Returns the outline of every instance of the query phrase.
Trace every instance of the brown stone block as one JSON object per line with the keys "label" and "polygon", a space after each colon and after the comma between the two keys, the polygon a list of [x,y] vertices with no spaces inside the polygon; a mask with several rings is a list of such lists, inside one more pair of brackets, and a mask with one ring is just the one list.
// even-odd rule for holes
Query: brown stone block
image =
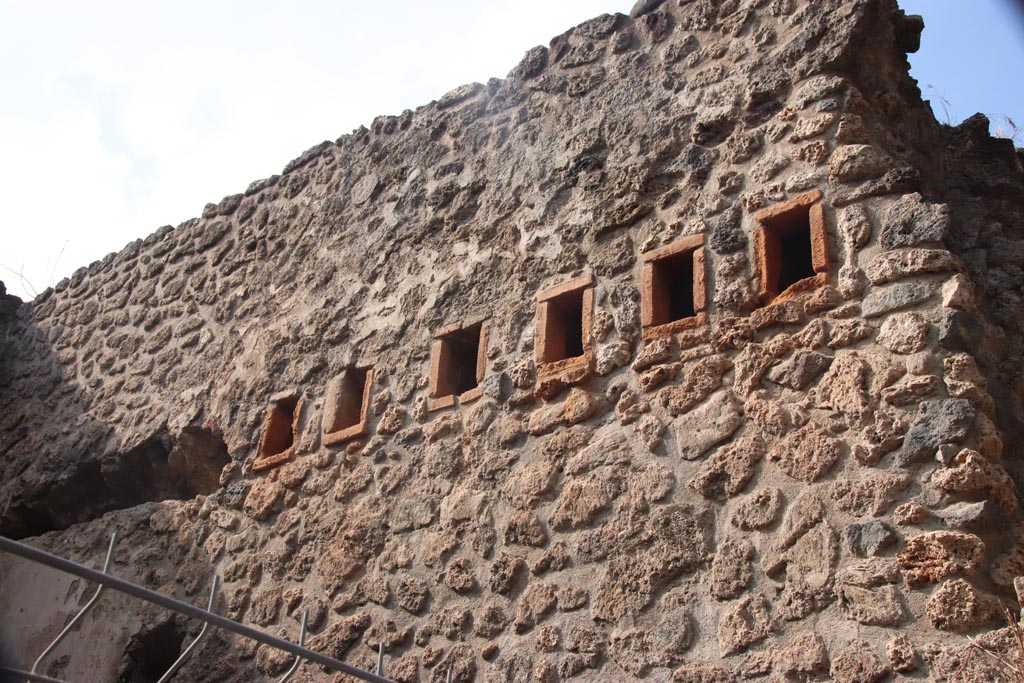
{"label": "brown stone block", "polygon": [[592,355],[585,354],[581,356],[548,363],[538,367],[538,377],[545,379],[557,377],[567,384],[577,382],[589,377],[593,369],[593,359]]}
{"label": "brown stone block", "polygon": [[760,275],[759,282],[759,293],[765,300],[770,300],[777,294],[770,283],[779,282],[781,261],[777,256],[780,251],[780,245],[778,237],[773,233],[766,230],[763,226],[759,226],[756,231],[754,237],[755,258]]}
{"label": "brown stone block", "polygon": [[816,273],[827,273],[829,268],[829,251],[824,216],[824,210],[820,201],[810,206],[809,214],[811,247],[812,265]]}
{"label": "brown stone block", "polygon": [[772,303],[780,303],[785,302],[815,291],[828,284],[828,275],[824,273],[820,273],[813,276],[800,280],[789,287],[783,292],[779,294],[772,299]]}
{"label": "brown stone block", "polygon": [[705,251],[702,247],[693,251],[693,295],[694,309],[699,313],[705,312],[707,308],[706,258]]}
{"label": "brown stone block", "polygon": [[644,253],[641,258],[644,263],[661,260],[671,257],[693,252],[699,247],[703,246],[705,242],[705,235],[702,233],[695,235],[687,236],[669,244]]}
{"label": "brown stone block", "polygon": [[538,302],[548,301],[569,293],[585,289],[594,285],[594,279],[593,274],[586,274],[555,286],[550,287],[540,291],[537,295]]}
{"label": "brown stone block", "polygon": [[459,395],[459,401],[460,405],[468,403],[478,399],[483,396],[483,386],[478,386]]}
{"label": "brown stone block", "polygon": [[908,584],[917,587],[930,582],[936,583],[946,578],[960,574],[970,574],[980,567],[984,558],[985,546],[980,538],[972,534],[948,531],[934,531],[925,533],[907,540],[902,551],[896,556]]}
{"label": "brown stone block", "polygon": [[487,354],[489,329],[489,325],[481,322],[480,329],[480,334],[478,346],[476,372],[476,380],[478,385],[482,383],[485,377],[486,372]]}
{"label": "brown stone block", "polygon": [[795,210],[804,209],[823,199],[823,195],[821,190],[816,189],[786,201],[759,211],[754,216],[755,220],[761,223],[770,223],[785,217]]}
{"label": "brown stone block", "polygon": [[644,329],[642,337],[644,341],[651,341],[672,336],[676,334],[706,326],[708,322],[708,318],[706,313],[698,313],[693,316],[654,327]]}
{"label": "brown stone block", "polygon": [[428,411],[436,411],[455,406],[455,395],[449,395],[438,398],[428,398],[427,405]]}

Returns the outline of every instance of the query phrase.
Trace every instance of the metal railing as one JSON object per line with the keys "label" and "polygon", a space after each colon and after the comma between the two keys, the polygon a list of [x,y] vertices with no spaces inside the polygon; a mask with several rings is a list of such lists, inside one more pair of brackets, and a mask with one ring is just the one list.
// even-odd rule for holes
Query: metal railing
{"label": "metal railing", "polygon": [[303,661],[315,662],[333,671],[349,675],[370,683],[396,683],[383,676],[383,643],[379,646],[376,672],[367,671],[309,649],[305,647],[308,612],[303,613],[299,643],[295,644],[215,613],[216,592],[219,586],[219,577],[213,576],[207,609],[202,609],[111,575],[109,571],[117,538],[116,532],[111,538],[102,572],[1,536],[0,549],[28,560],[74,575],[98,585],[96,593],[37,658],[29,672],[0,666],[0,673],[29,681],[39,681],[45,683],[67,683],[38,673],[41,663],[79,623],[88,611],[94,607],[104,589],[109,588],[203,622],[200,632],[157,683],[167,683],[192,653],[211,625],[293,655],[297,658],[278,683],[286,683],[296,672]]}

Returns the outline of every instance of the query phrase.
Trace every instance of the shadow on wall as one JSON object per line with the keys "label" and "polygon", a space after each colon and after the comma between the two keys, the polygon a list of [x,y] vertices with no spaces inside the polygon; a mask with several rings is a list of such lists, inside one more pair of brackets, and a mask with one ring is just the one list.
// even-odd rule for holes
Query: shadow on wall
{"label": "shadow on wall", "polygon": [[0,683],[15,683],[15,679],[2,671],[3,668],[9,667],[11,661],[6,654],[6,649],[3,642],[0,640]]}
{"label": "shadow on wall", "polygon": [[[129,508],[147,502],[176,499],[183,500],[218,489],[221,469],[231,460],[221,434],[203,427],[189,427],[175,436],[164,425],[141,442],[123,451],[110,450],[113,427],[90,414],[90,404],[96,401],[75,382],[57,375],[59,364],[47,333],[32,324],[26,325],[13,314],[0,320],[0,343],[6,363],[1,375],[7,378],[0,404],[4,416],[0,425],[0,481],[4,481],[0,501],[0,534],[16,539],[38,535],[93,519],[112,510]],[[20,366],[31,364],[35,371],[24,372]],[[77,436],[72,443],[66,436],[70,429]],[[71,448],[54,445],[73,443]]]}
{"label": "shadow on wall", "polygon": [[130,637],[119,669],[118,683],[146,683],[157,680],[170,669],[181,653],[186,634],[174,618],[147,630],[138,632]]}
{"label": "shadow on wall", "polygon": [[[133,510],[115,513],[60,534],[52,534],[30,541],[34,546],[88,567],[101,568],[111,531],[118,536],[109,572],[115,576],[182,601],[202,601],[205,605],[208,598],[194,598],[209,591],[216,568],[216,559],[201,543],[183,543],[170,529],[180,522],[189,529],[189,538],[195,538],[196,525],[188,526],[186,509],[193,503],[148,503]],[[201,630],[203,624],[113,589],[106,590],[69,636],[40,662],[40,672],[53,679],[69,681],[108,681],[120,683],[152,683],[162,677]],[[16,619],[0,619],[0,665],[27,671],[36,658],[69,621],[96,593],[96,584],[16,556],[0,553],[0,614],[17,615]],[[225,679],[239,666],[232,654],[237,643],[230,634],[215,632],[205,637],[173,679],[200,682]],[[153,571],[155,557],[163,567]]]}

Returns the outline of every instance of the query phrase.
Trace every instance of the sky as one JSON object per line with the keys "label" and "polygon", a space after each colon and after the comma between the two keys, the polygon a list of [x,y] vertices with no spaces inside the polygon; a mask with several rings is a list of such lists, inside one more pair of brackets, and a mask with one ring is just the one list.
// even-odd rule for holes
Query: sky
{"label": "sky", "polygon": [[[527,51],[582,21],[605,12],[629,12],[634,0],[446,0],[375,3],[332,0],[217,2],[193,0],[0,0],[0,276],[10,292],[27,299],[75,271],[168,223],[174,225],[200,214],[205,204],[244,190],[250,182],[279,172],[288,161],[322,140],[333,140],[382,114],[397,114],[427,103],[460,84],[505,76]],[[922,14],[927,22],[920,53],[911,56],[912,72],[940,120],[956,123],[977,111],[1007,116],[1024,127],[1024,94],[1019,69],[1024,62],[1024,18],[1008,0],[899,0],[910,13]]]}
{"label": "sky", "polygon": [[1018,147],[1024,146],[1024,77],[1021,73],[1024,62],[1024,0],[899,0],[900,6],[909,14],[919,14],[926,20],[920,50],[909,56],[911,75],[917,79],[924,99],[929,100],[938,121],[954,125],[978,112],[988,115],[991,121],[990,132],[995,134],[1000,127],[1004,137],[1013,137],[1014,131],[1005,116],[1018,126],[1016,141]]}

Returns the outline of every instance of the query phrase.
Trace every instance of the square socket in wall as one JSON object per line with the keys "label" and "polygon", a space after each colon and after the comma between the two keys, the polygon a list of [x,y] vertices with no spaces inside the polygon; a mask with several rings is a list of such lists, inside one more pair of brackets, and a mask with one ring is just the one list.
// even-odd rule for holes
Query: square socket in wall
{"label": "square socket in wall", "polygon": [[592,326],[594,299],[594,281],[591,273],[541,291],[538,295],[537,325],[535,341],[538,377],[562,374],[569,383],[582,378],[590,368],[593,359]]}
{"label": "square socket in wall", "polygon": [[271,397],[270,404],[266,410],[255,459],[252,466],[252,471],[261,471],[280,465],[293,459],[299,435],[299,429],[303,400],[297,392],[286,391]]}
{"label": "square socket in wall", "polygon": [[460,403],[466,403],[482,396],[483,390],[481,384],[485,377],[488,327],[484,322],[452,324],[436,333],[432,349],[429,381],[430,395],[427,409],[435,410],[453,406],[457,396]]}
{"label": "square socket in wall", "polygon": [[641,315],[645,339],[657,338],[673,334],[706,323],[706,285],[704,235],[700,234],[683,238],[663,247],[645,253],[642,258],[642,284]]}
{"label": "square socket in wall", "polygon": [[324,445],[331,446],[368,434],[368,409],[372,388],[374,368],[349,366],[340,374],[332,380],[328,388],[322,426]]}
{"label": "square socket in wall", "polygon": [[814,190],[783,203],[763,210],[753,216],[758,224],[755,233],[755,249],[759,272],[759,290],[764,304],[777,303],[827,284],[829,268],[829,254],[821,190]]}

